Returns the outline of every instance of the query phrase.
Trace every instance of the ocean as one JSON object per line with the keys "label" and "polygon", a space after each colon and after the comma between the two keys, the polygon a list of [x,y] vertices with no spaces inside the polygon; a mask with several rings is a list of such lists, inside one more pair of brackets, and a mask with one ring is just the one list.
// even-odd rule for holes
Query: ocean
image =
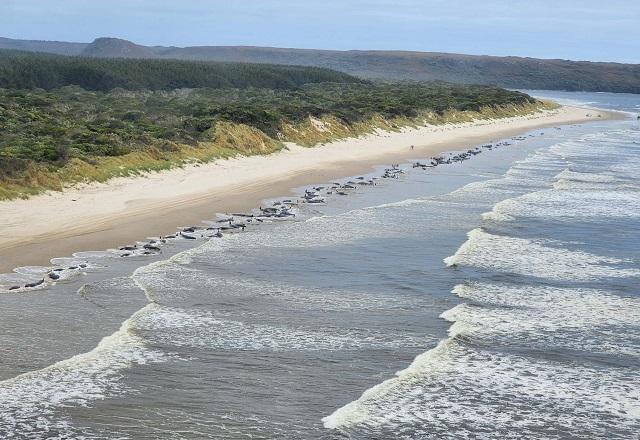
{"label": "ocean", "polygon": [[[391,178],[372,180],[376,185],[359,184],[386,173],[384,167],[339,181],[350,186],[342,195],[319,181],[325,203],[306,203],[291,207],[296,216],[272,217],[212,238],[206,229],[195,229],[152,249],[136,248],[81,253],[51,261],[60,278],[50,279],[51,267],[25,267],[0,278],[0,439],[638,439],[640,426],[640,128],[636,117],[541,129],[510,139],[497,139],[468,160],[424,169],[405,164]],[[534,95],[601,108],[640,113],[640,95],[531,91]],[[211,215],[210,228],[227,225],[226,218]],[[45,276],[46,282],[30,288],[22,287]]]}

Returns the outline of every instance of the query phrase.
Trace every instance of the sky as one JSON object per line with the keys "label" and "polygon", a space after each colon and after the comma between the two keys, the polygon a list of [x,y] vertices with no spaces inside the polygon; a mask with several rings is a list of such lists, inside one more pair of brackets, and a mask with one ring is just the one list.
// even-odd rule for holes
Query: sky
{"label": "sky", "polygon": [[353,49],[409,50],[496,55],[511,55],[549,58],[640,63],[640,0],[341,0],[43,0],[0,0],[0,36],[12,38],[85,42],[104,36],[124,38],[145,45],[183,46],[206,45],[247,45],[348,50]]}

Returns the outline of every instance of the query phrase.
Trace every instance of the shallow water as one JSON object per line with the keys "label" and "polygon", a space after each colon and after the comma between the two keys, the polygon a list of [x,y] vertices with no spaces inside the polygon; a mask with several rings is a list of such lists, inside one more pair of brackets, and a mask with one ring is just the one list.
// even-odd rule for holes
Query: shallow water
{"label": "shallow water", "polygon": [[[310,438],[634,438],[640,429],[640,271],[638,245],[640,221],[640,134],[634,121],[626,120],[535,131],[510,145],[480,154],[468,161],[424,170],[410,168],[398,179],[381,179],[376,186],[359,187],[348,196],[328,195],[326,205],[301,206],[295,220],[249,226],[245,232],[209,240],[177,240],[164,245],[161,255],[124,257],[92,252],[53,262],[60,265],[88,264],[57,283],[0,294],[0,438],[193,439]],[[595,106],[633,111],[640,97],[604,94],[556,95],[562,98],[586,101]],[[20,276],[32,279],[47,270],[31,267]]]}

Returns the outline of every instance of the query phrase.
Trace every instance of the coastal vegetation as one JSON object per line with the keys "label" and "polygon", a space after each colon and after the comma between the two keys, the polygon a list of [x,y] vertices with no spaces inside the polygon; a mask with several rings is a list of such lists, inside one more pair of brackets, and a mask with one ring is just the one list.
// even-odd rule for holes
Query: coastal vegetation
{"label": "coastal vegetation", "polygon": [[[531,112],[546,105],[522,93],[486,86],[466,86],[441,83],[378,83],[360,80],[345,74],[315,68],[178,62],[151,60],[100,60],[44,55],[54,58],[61,71],[74,72],[77,65],[96,70],[95,81],[68,76],[60,84],[68,84],[47,90],[27,81],[16,86],[19,74],[7,75],[7,71],[18,72],[23,64],[14,65],[0,57],[0,83],[5,85],[0,91],[0,198],[25,197],[48,189],[59,190],[66,185],[91,181],[104,181],[110,178],[239,155],[266,154],[280,150],[289,141],[309,146],[343,137],[361,135],[377,129],[396,130],[404,126],[507,116]],[[105,72],[119,72],[118,87],[105,88]],[[48,79],[46,73],[35,68],[34,73],[24,77]],[[198,86],[194,88],[168,87],[187,83]],[[210,68],[215,81],[201,72]],[[167,71],[161,71],[162,63],[167,63]],[[81,82],[84,87],[70,83]]]}

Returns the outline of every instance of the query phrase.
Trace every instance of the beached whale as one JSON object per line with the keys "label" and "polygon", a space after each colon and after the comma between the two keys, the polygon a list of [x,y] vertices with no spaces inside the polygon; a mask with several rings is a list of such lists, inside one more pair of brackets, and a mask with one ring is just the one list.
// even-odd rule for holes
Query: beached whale
{"label": "beached whale", "polygon": [[44,283],[44,278],[38,281],[30,283],[25,284],[26,289],[27,288],[30,288],[38,286]]}

